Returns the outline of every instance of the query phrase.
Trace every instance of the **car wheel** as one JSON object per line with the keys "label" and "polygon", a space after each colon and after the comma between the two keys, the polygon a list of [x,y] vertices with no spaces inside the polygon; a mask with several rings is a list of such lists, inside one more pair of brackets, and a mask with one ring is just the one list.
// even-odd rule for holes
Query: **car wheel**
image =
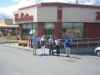
{"label": "car wheel", "polygon": [[100,51],[97,51],[97,56],[100,57]]}

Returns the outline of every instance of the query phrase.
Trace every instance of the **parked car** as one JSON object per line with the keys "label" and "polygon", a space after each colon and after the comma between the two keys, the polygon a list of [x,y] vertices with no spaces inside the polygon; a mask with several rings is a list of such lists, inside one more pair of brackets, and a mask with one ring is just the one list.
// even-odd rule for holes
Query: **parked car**
{"label": "parked car", "polygon": [[100,57],[100,47],[96,47],[94,50],[94,53],[97,54],[98,57]]}

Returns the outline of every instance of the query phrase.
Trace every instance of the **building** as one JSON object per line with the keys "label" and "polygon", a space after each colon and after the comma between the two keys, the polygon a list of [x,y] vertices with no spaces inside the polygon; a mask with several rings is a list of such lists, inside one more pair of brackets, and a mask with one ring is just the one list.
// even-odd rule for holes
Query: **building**
{"label": "building", "polygon": [[18,35],[18,27],[20,26],[16,25],[13,24],[13,20],[11,19],[3,19],[1,20],[0,21],[0,33],[4,35],[2,36],[6,36],[8,34],[6,33],[11,33],[11,35]]}
{"label": "building", "polygon": [[13,23],[15,24],[19,24],[19,34],[20,40],[24,39],[27,37],[25,36],[30,36],[34,34],[35,34],[39,37],[43,36],[41,35],[46,35],[47,38],[49,35],[53,35],[61,39],[65,38],[67,35],[67,37],[76,38],[96,38],[100,37],[100,6],[87,5],[75,4],[64,3],[52,2],[54,3],[50,2],[52,3],[40,3],[35,5],[27,6],[28,7],[19,8],[19,10],[14,12],[13,15]]}

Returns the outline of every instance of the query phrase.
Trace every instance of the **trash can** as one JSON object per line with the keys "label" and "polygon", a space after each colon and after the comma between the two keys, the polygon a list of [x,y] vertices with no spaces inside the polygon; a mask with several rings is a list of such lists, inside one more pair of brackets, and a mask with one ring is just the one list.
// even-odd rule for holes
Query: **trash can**
{"label": "trash can", "polygon": [[29,47],[29,39],[27,39],[27,47]]}

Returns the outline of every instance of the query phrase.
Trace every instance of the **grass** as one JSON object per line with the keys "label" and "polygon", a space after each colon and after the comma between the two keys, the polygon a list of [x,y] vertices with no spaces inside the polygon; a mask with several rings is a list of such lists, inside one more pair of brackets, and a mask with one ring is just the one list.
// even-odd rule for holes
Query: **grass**
{"label": "grass", "polygon": [[[11,35],[10,40],[17,40],[16,37],[17,36],[12,36]],[[10,39],[6,36],[4,36],[4,38],[9,40]]]}

